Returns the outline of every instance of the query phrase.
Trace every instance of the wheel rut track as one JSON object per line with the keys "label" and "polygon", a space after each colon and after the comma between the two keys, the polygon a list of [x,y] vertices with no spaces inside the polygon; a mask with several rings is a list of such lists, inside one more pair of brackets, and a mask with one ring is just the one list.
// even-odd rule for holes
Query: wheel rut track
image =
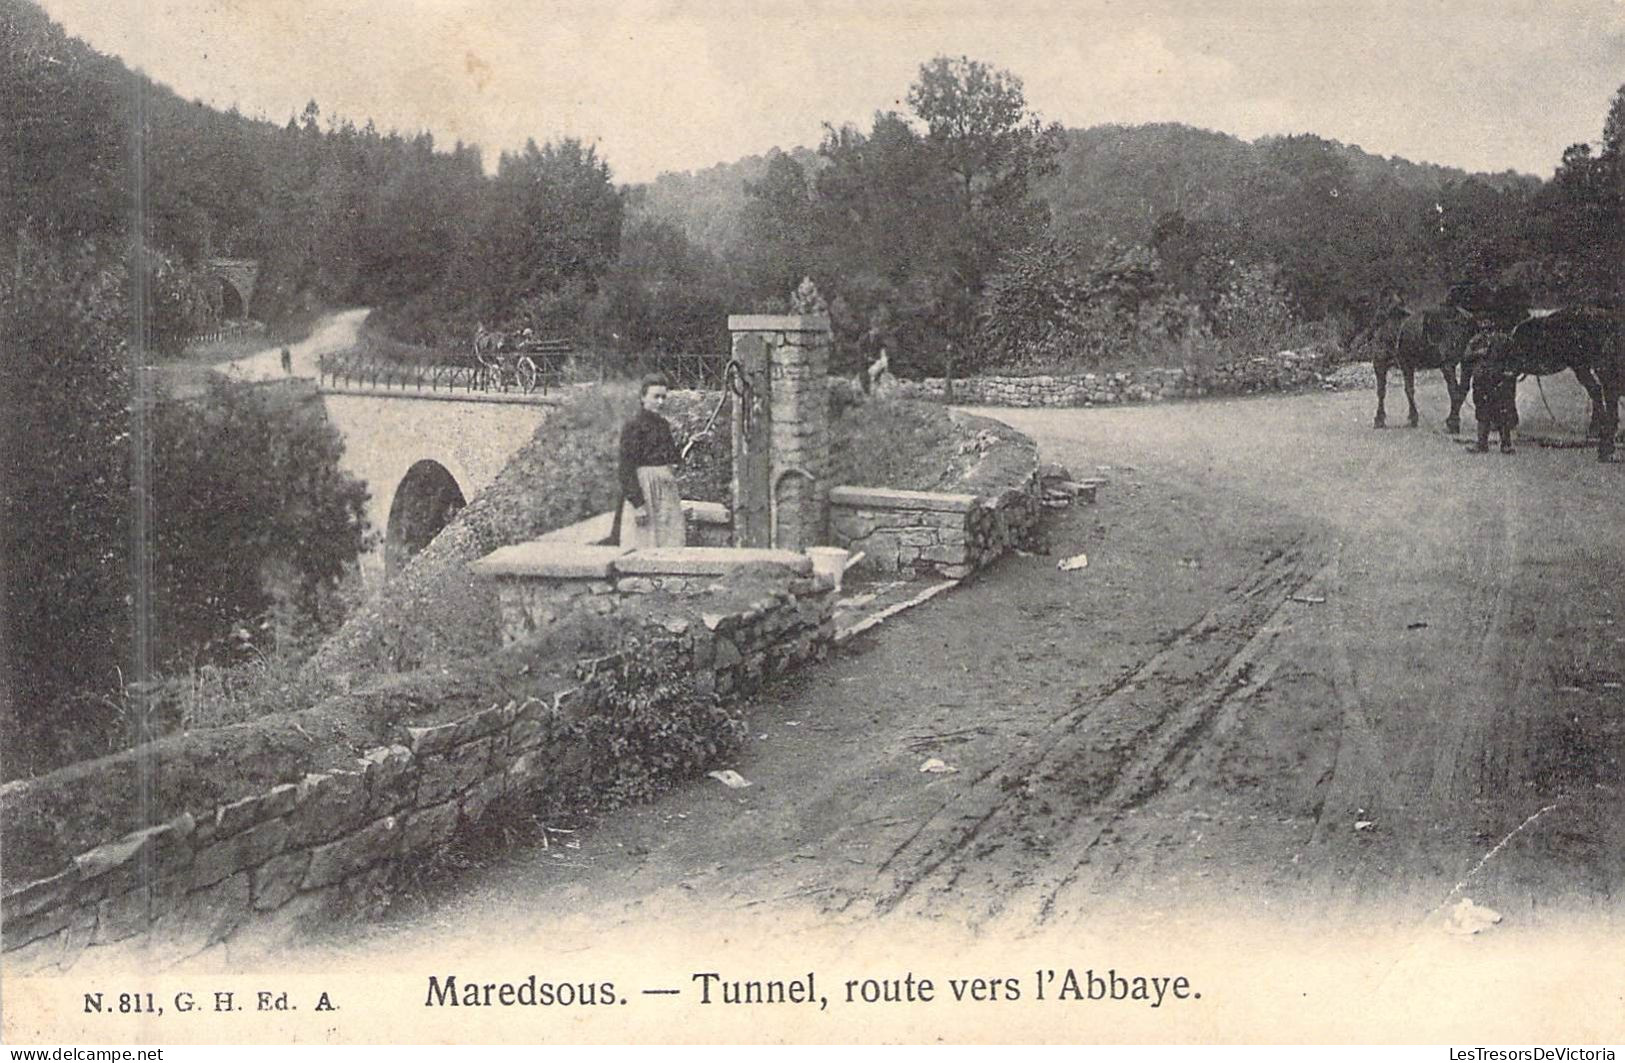
{"label": "wheel rut track", "polygon": [[1494,746],[1491,733],[1510,724],[1506,695],[1491,695],[1503,670],[1512,678],[1508,690],[1527,687],[1539,679],[1538,636],[1517,637],[1511,632],[1513,583],[1503,575],[1514,567],[1524,529],[1507,513],[1496,513],[1482,556],[1463,559],[1464,582],[1473,588],[1462,606],[1451,612],[1452,644],[1464,678],[1449,695],[1423,707],[1428,714],[1403,744],[1396,743],[1392,725],[1373,718],[1373,711],[1395,713],[1395,707],[1365,689],[1348,654],[1353,640],[1341,593],[1332,596],[1328,614],[1338,634],[1327,645],[1335,692],[1341,706],[1342,726],[1330,776],[1320,787],[1322,796],[1299,875],[1301,881],[1318,885],[1324,903],[1347,906],[1391,887],[1387,877],[1368,868],[1367,847],[1350,847],[1349,825],[1361,816],[1383,824],[1395,848],[1389,859],[1418,867],[1438,840],[1428,838],[1428,824],[1448,821],[1456,810],[1469,806],[1485,787],[1510,785],[1482,760]]}
{"label": "wheel rut track", "polygon": [[[1305,536],[1276,549],[1226,592],[1226,602],[1172,635],[1150,659],[1107,685],[1077,694],[1037,734],[941,806],[893,849],[875,870],[875,881],[849,895],[839,911],[852,916],[881,916],[906,910],[929,915],[942,897],[959,910],[970,896],[986,909],[971,916],[993,916],[1019,902],[1037,902],[1040,920],[1048,918],[1057,894],[1073,884],[1119,816],[1157,794],[1177,778],[1234,693],[1248,686],[1249,671],[1273,638],[1273,626],[1289,595],[1314,579],[1325,560]],[[977,855],[990,847],[1008,850],[998,868],[979,869]],[[990,876],[988,883],[961,883]]]}

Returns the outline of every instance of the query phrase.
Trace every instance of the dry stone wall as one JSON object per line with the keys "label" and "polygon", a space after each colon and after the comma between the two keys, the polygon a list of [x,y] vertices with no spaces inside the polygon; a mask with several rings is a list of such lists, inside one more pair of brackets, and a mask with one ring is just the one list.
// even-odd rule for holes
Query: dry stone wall
{"label": "dry stone wall", "polygon": [[[1116,372],[1018,376],[986,375],[954,380],[952,401],[961,404],[1015,407],[1067,407],[1184,400],[1213,396],[1230,396],[1320,388],[1334,368],[1318,350],[1287,351],[1209,367],[1169,368],[1148,367]],[[903,397],[947,402],[947,382],[941,377],[896,384]]]}
{"label": "dry stone wall", "polygon": [[[404,869],[446,847],[457,832],[480,820],[497,801],[538,796],[568,786],[584,757],[556,737],[603,706],[605,677],[620,661],[611,655],[582,663],[575,682],[548,696],[508,701],[432,727],[399,726],[393,742],[370,749],[341,769],[303,775],[230,803],[196,808],[89,848],[57,867],[7,866],[0,904],[0,943],[8,969],[21,973],[70,968],[90,955],[161,965],[177,962],[241,934],[280,935],[345,914],[384,894]],[[643,647],[692,677],[699,691],[725,695],[754,689],[764,678],[826,656],[834,635],[833,594],[819,583],[804,579],[717,612],[676,609],[651,612],[628,624]]]}

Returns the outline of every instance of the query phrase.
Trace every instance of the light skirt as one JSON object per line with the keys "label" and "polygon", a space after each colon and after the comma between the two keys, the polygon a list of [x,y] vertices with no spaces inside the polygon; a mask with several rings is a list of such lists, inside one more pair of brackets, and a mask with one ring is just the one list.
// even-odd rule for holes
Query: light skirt
{"label": "light skirt", "polygon": [[639,524],[636,520],[634,507],[629,501],[624,503],[621,527],[621,545],[637,548],[686,546],[686,523],[677,482],[672,466],[639,466],[637,473],[649,517],[647,523]]}

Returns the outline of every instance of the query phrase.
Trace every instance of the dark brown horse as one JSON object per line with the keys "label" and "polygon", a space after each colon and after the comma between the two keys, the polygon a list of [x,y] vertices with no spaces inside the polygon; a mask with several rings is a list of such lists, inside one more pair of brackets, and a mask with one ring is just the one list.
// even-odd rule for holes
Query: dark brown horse
{"label": "dark brown horse", "polygon": [[1618,312],[1595,307],[1572,307],[1522,321],[1509,332],[1491,332],[1474,339],[1463,364],[1464,386],[1469,385],[1475,364],[1488,358],[1509,366],[1521,375],[1544,376],[1571,369],[1590,397],[1592,409],[1587,438],[1598,438],[1598,461],[1613,462],[1619,423],[1618,401],[1625,390],[1625,321]]}
{"label": "dark brown horse", "polygon": [[1460,432],[1460,410],[1467,396],[1467,380],[1458,381],[1457,367],[1462,364],[1469,340],[1477,329],[1474,317],[1463,310],[1448,306],[1432,307],[1413,313],[1396,306],[1387,311],[1387,320],[1374,331],[1380,348],[1373,361],[1377,385],[1377,410],[1372,424],[1376,429],[1386,426],[1385,402],[1387,372],[1396,365],[1402,373],[1409,408],[1408,427],[1416,427],[1420,421],[1415,399],[1415,375],[1418,370],[1440,369],[1446,383],[1451,402],[1445,428],[1452,433]]}

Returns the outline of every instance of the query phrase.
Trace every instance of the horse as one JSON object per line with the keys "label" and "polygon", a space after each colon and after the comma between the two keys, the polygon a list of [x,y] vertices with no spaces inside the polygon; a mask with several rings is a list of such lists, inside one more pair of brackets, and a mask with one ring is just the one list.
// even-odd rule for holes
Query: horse
{"label": "horse", "polygon": [[473,347],[476,359],[483,363],[490,357],[502,353],[507,347],[509,338],[506,332],[489,330],[480,322],[477,326]]}
{"label": "horse", "polygon": [[483,389],[488,389],[494,384],[500,385],[503,365],[503,355],[509,347],[509,337],[506,332],[487,329],[482,322],[478,322],[473,345],[473,352],[479,378],[479,386]]}
{"label": "horse", "polygon": [[1545,376],[1571,369],[1591,400],[1591,415],[1586,438],[1597,438],[1599,462],[1617,461],[1614,455],[1619,424],[1619,398],[1625,390],[1625,322],[1617,312],[1597,307],[1570,307],[1542,316],[1526,318],[1509,331],[1489,331],[1471,341],[1464,364],[1464,385],[1470,384],[1475,364],[1490,359],[1508,365],[1521,375]]}
{"label": "horse", "polygon": [[1457,368],[1463,361],[1468,341],[1477,329],[1475,318],[1464,310],[1449,306],[1432,307],[1413,313],[1396,306],[1386,312],[1385,319],[1374,331],[1379,335],[1385,331],[1390,334],[1372,361],[1377,383],[1377,409],[1372,426],[1379,429],[1386,426],[1385,398],[1387,371],[1396,365],[1401,371],[1409,407],[1408,427],[1419,425],[1419,413],[1415,400],[1415,375],[1418,369],[1439,369],[1445,380],[1450,400],[1450,411],[1445,423],[1451,434],[1460,432],[1460,410],[1467,397],[1467,382],[1458,383]]}

